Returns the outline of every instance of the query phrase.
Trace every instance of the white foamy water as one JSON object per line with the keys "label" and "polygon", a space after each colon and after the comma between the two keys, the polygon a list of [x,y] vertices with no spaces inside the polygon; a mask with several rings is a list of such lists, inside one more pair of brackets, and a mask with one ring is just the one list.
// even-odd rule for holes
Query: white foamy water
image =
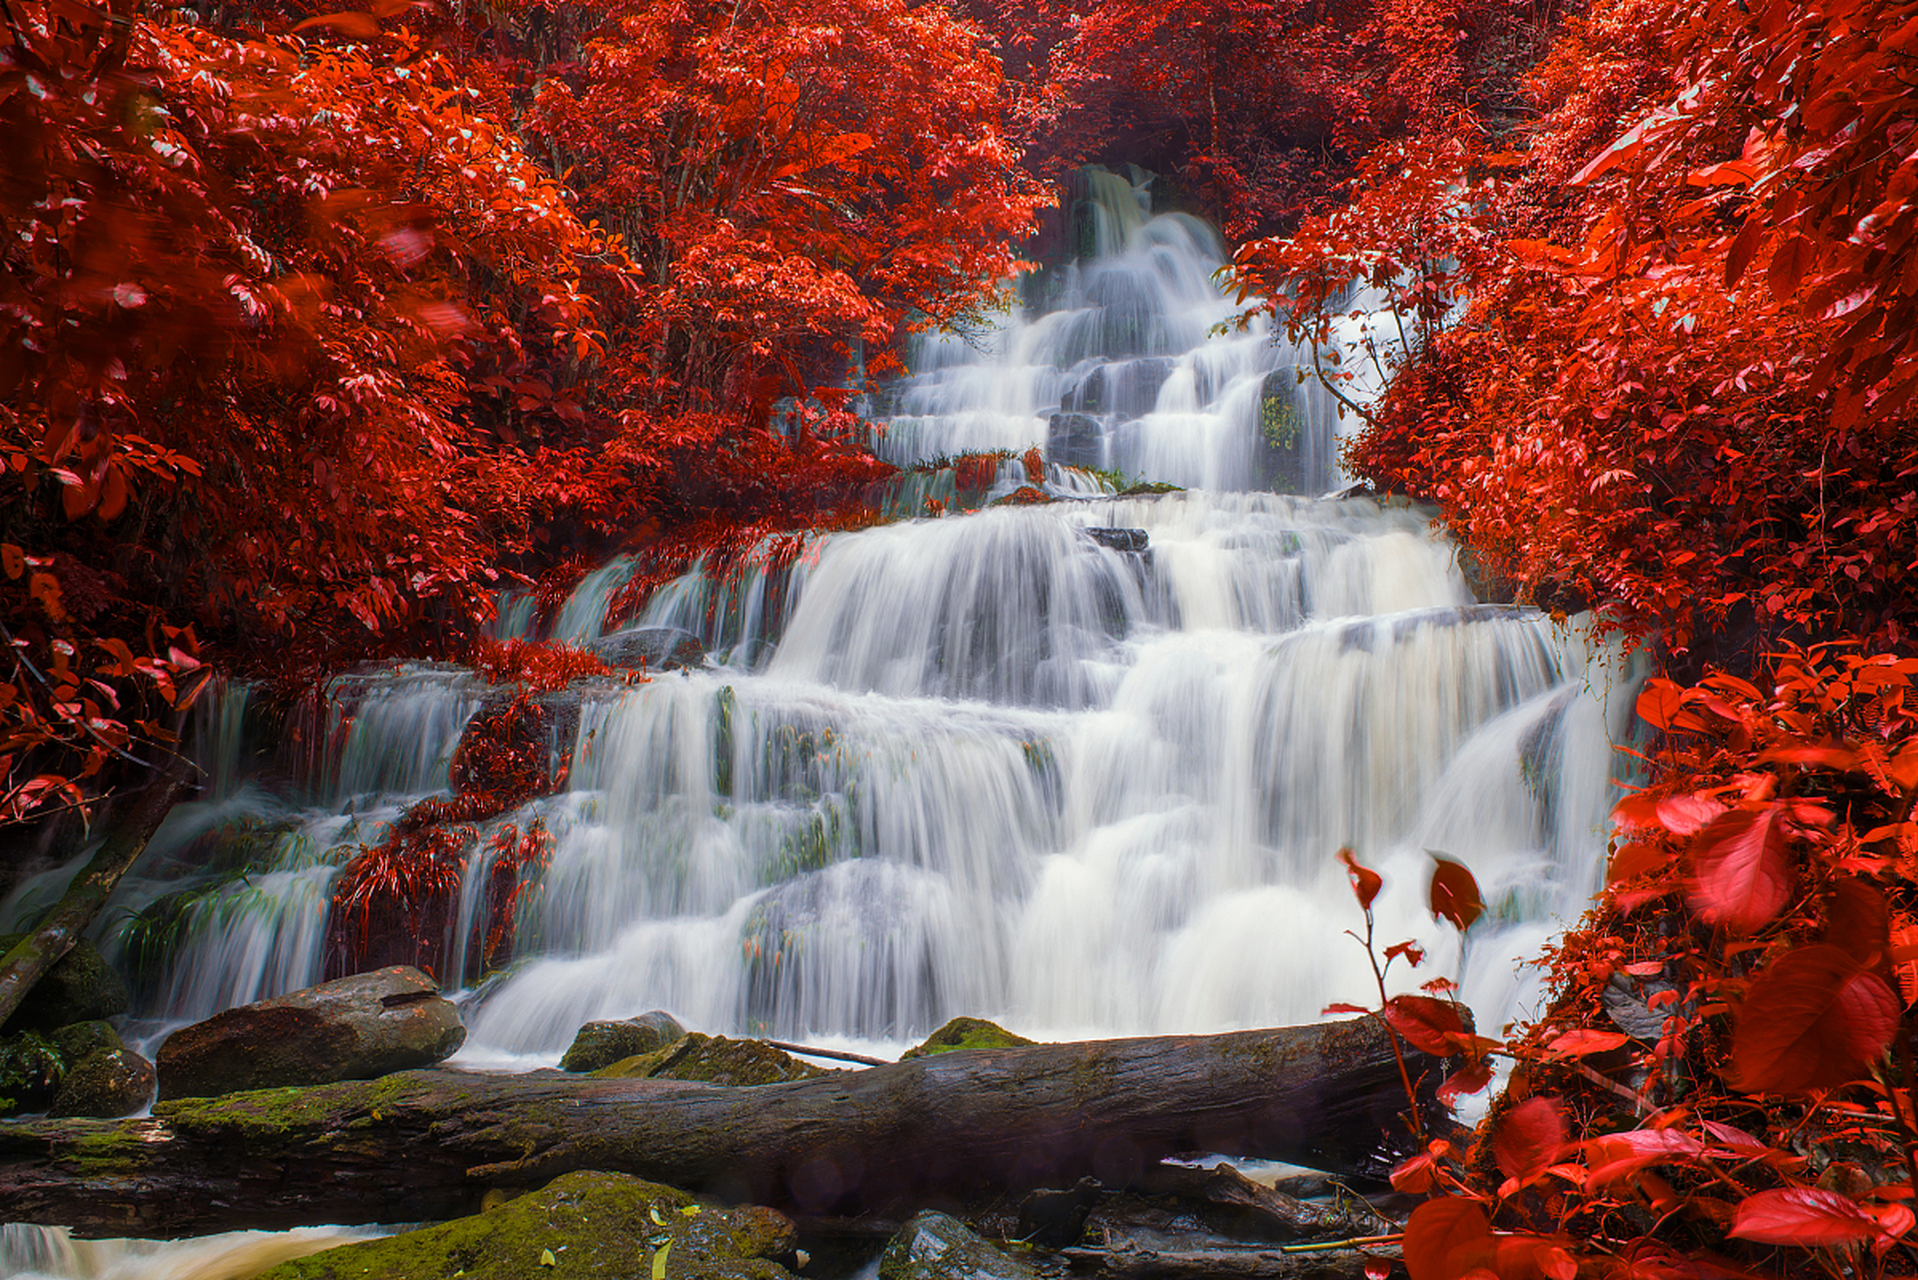
{"label": "white foamy water", "polygon": [[[1348,844],[1389,881],[1377,905],[1381,943],[1416,936],[1433,958],[1399,984],[1454,974],[1486,1027],[1518,1015],[1538,985],[1516,962],[1580,910],[1600,878],[1606,797],[1633,683],[1622,662],[1530,611],[1476,602],[1427,512],[1369,498],[1314,499],[1339,481],[1325,397],[1293,374],[1303,357],[1256,329],[1210,336],[1234,311],[1212,282],[1222,254],[1210,230],[1186,217],[1149,219],[1135,189],[1113,178],[1092,184],[1103,254],[1068,271],[1050,313],[1012,317],[986,340],[926,339],[877,446],[902,465],[978,449],[1045,450],[1052,505],[1012,506],[819,537],[793,567],[720,577],[697,571],[656,593],[638,620],[700,634],[718,665],[582,693],[566,792],[534,806],[556,838],[554,859],[519,918],[520,960],[469,995],[467,1061],[503,1066],[554,1060],[582,1021],[664,1008],[697,1029],[855,1046],[902,1046],[956,1014],[980,1014],[1036,1037],[1210,1031],[1313,1020],[1327,1002],[1367,1000],[1371,971],[1348,930],[1363,926],[1335,853]],[[320,763],[271,793],[238,781],[185,815],[125,899],[133,907],[191,885],[178,943],[150,998],[154,1016],[181,1020],[312,981],[320,971],[325,901],[346,844],[369,839],[409,799],[444,786],[456,738],[485,691],[457,670],[416,665],[342,678]],[[265,866],[242,881],[196,870],[194,834],[251,812],[272,834]],[[1463,944],[1423,908],[1434,851],[1472,868],[1491,909]],[[558,638],[593,640],[630,569],[618,562],[585,579],[551,624]],[[1184,492],[1118,497],[1083,466],[1189,486]],[[913,478],[904,510],[954,491],[942,473]],[[1027,483],[1017,461],[996,467],[987,497]],[[501,634],[532,627],[525,601],[508,600]]]}

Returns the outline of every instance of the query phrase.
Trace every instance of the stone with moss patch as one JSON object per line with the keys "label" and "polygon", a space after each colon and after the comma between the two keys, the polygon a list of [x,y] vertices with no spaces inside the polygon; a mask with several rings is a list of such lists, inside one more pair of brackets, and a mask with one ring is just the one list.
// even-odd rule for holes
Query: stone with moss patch
{"label": "stone with moss patch", "polygon": [[114,1051],[126,1047],[111,1024],[103,1020],[92,1020],[58,1028],[46,1036],[68,1063],[77,1063],[97,1053]]}
{"label": "stone with moss patch", "polygon": [[1140,482],[1125,488],[1118,496],[1132,497],[1157,495],[1184,491],[1182,486],[1164,482]]}
{"label": "stone with moss patch", "polygon": [[112,1118],[130,1115],[144,1107],[154,1098],[157,1077],[153,1063],[125,1047],[93,1052],[67,1069],[48,1111],[53,1116]]}
{"label": "stone with moss patch", "polygon": [[647,1280],[663,1272],[664,1280],[790,1280],[791,1273],[773,1259],[789,1255],[795,1238],[791,1222],[773,1210],[751,1206],[726,1208],[701,1204],[683,1192],[623,1174],[582,1171],[563,1176],[537,1192],[510,1201],[478,1215],[382,1239],[327,1250],[272,1268],[260,1280],[440,1280],[461,1275],[466,1280],[614,1280]]}
{"label": "stone with moss patch", "polygon": [[752,1086],[813,1078],[827,1073],[825,1069],[802,1061],[762,1040],[732,1040],[693,1032],[666,1048],[621,1060],[591,1074],[603,1078],[653,1078],[695,1081],[728,1086]]}
{"label": "stone with moss patch", "polygon": [[561,1070],[577,1073],[592,1072],[637,1055],[648,1054],[671,1045],[687,1034],[682,1025],[669,1014],[662,1011],[652,1011],[633,1018],[615,1021],[593,1021],[582,1025],[559,1064]]}
{"label": "stone with moss patch", "polygon": [[1012,1033],[987,1020],[962,1016],[951,1020],[921,1043],[902,1055],[902,1060],[958,1050],[986,1048],[1005,1048],[1032,1045],[1034,1041]]}

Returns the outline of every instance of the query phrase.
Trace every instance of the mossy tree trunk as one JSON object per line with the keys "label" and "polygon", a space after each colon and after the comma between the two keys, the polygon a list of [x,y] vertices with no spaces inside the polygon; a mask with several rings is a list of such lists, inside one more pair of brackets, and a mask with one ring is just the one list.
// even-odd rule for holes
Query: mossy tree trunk
{"label": "mossy tree trunk", "polygon": [[123,874],[139,856],[168,813],[188,789],[191,764],[178,756],[150,782],[133,807],[109,829],[96,853],[37,926],[0,959],[0,1025],[4,1025],[42,976],[70,951],[102,906]]}
{"label": "mossy tree trunk", "polygon": [[[1217,1152],[1292,1161],[1345,1175],[1379,1172],[1393,1150],[1407,1149],[1406,1100],[1383,1032],[1364,1020],[1202,1037],[1165,1037],[961,1051],[802,1081],[739,1089],[650,1079],[589,1079],[547,1071],[511,1076],[416,1070],[372,1081],[161,1103],[150,1119],[113,1122],[69,1120],[0,1125],[0,1219],[72,1226],[84,1234],[170,1236],[246,1227],[441,1219],[473,1212],[488,1189],[535,1186],[579,1168],[626,1172],[732,1201],[766,1204],[807,1214],[846,1214],[1071,1183],[1086,1175],[1121,1186],[1176,1152]],[[1414,1054],[1412,1068],[1429,1093],[1444,1072],[1440,1062]]]}

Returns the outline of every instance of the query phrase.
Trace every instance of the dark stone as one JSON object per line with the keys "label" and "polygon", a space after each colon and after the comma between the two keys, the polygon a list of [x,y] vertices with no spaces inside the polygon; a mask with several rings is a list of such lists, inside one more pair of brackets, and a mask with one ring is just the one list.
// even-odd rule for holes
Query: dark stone
{"label": "dark stone", "polygon": [[912,1218],[891,1241],[882,1254],[878,1270],[879,1280],[1035,1280],[1037,1273],[1028,1265],[981,1237],[953,1216],[933,1211],[925,1211]]}
{"label": "dark stone", "polygon": [[1098,365],[1061,398],[1061,406],[1065,411],[1092,414],[1111,414],[1122,420],[1133,420],[1153,411],[1160,391],[1176,365],[1169,357],[1147,357]]}
{"label": "dark stone", "polygon": [[686,1035],[686,1031],[671,1015],[661,1011],[652,1011],[627,1020],[589,1022],[581,1027],[559,1064],[561,1070],[576,1073],[595,1071],[636,1055],[651,1053],[675,1043]]}
{"label": "dark stone", "polygon": [[[106,962],[91,943],[81,940],[45,973],[26,995],[16,1010],[0,1030],[0,1035],[26,1031],[49,1031],[69,1025],[114,1016],[126,1012],[129,1001],[126,983]],[[23,934],[0,935],[0,956],[8,952],[27,935]]]}
{"label": "dark stone", "polygon": [[119,1048],[94,1053],[82,1059],[69,1069],[52,1101],[49,1114],[56,1117],[73,1116],[80,1117],[113,1118],[130,1115],[148,1105],[155,1098],[156,1072],[153,1063],[131,1050]]}
{"label": "dark stone", "polygon": [[772,1259],[791,1256],[795,1234],[792,1222],[771,1209],[754,1206],[726,1207],[699,1203],[683,1192],[624,1174],[583,1171],[562,1176],[537,1192],[511,1199],[469,1217],[381,1239],[346,1245],[280,1264],[260,1280],[411,1280],[460,1276],[468,1280],[565,1280],[569,1277],[640,1280],[662,1273],[666,1280],[791,1280],[791,1273]]}
{"label": "dark stone", "polygon": [[1088,527],[1081,529],[1081,533],[1097,544],[1120,552],[1135,553],[1145,552],[1150,544],[1145,529],[1127,528]]}
{"label": "dark stone", "polygon": [[67,1064],[54,1044],[44,1034],[27,1030],[0,1039],[0,1115],[43,1110],[54,1096]]}
{"label": "dark stone", "polygon": [[1098,419],[1083,413],[1062,412],[1051,415],[1048,424],[1046,455],[1047,461],[1054,464],[1081,467],[1095,467],[1101,464],[1103,428]]}
{"label": "dark stone", "polygon": [[1259,447],[1260,478],[1263,486],[1277,493],[1305,494],[1308,488],[1306,428],[1300,406],[1296,372],[1289,368],[1275,371],[1267,375],[1261,388]]}
{"label": "dark stone", "polygon": [[665,1048],[630,1057],[592,1072],[602,1078],[648,1078],[681,1080],[735,1087],[753,1086],[808,1079],[827,1074],[827,1070],[801,1060],[762,1040],[733,1040],[692,1032]]}
{"label": "dark stone", "polygon": [[962,1015],[951,1020],[918,1045],[902,1054],[901,1061],[957,1050],[1027,1046],[1036,1042],[1009,1032],[990,1021]]}
{"label": "dark stone", "polygon": [[704,667],[708,659],[703,642],[692,633],[676,627],[653,626],[629,628],[598,639],[588,646],[610,666],[652,672]]}
{"label": "dark stone", "polygon": [[282,997],[235,1008],[175,1032],[159,1047],[159,1099],[214,1096],[249,1089],[372,1078],[438,1062],[458,1049],[467,1034],[456,1010],[424,973],[401,965],[343,978]]}

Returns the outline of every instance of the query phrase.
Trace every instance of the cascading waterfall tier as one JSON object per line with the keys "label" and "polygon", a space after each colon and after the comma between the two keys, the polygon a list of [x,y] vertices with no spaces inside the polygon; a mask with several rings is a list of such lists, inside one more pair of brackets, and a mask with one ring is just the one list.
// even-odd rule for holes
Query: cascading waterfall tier
{"label": "cascading waterfall tier", "polygon": [[[1036,1037],[1201,1031],[1312,1020],[1328,1002],[1367,999],[1371,970],[1347,931],[1359,918],[1334,852],[1347,845],[1388,876],[1379,936],[1419,938],[1434,958],[1421,973],[1456,973],[1483,1026],[1520,1013],[1528,988],[1516,965],[1597,887],[1613,749],[1631,702],[1623,664],[1533,611],[1476,602],[1428,512],[1368,497],[1311,499],[1336,483],[1334,417],[1293,371],[1309,359],[1234,317],[1215,281],[1223,253],[1212,230],[1184,216],[1148,217],[1140,188],[1108,175],[1089,183],[1101,251],[1067,271],[1047,314],[1011,316],[988,337],[927,336],[875,428],[876,448],[901,466],[982,450],[1043,453],[1050,501],[820,536],[794,565],[721,577],[699,570],[655,593],[639,621],[699,633],[715,661],[636,685],[577,688],[567,790],[504,820],[544,822],[556,850],[518,922],[518,960],[470,993],[468,1057],[480,1063],[552,1059],[584,1021],[663,1007],[699,1029],[840,1042],[904,1043],[959,1013],[988,1015]],[[414,798],[445,788],[453,746],[487,690],[459,668],[414,664],[341,677],[320,763],[277,792],[227,762],[212,798],[182,810],[123,894],[126,946],[152,947],[148,1012],[181,1021],[317,980],[330,884],[349,851]],[[1471,866],[1491,908],[1463,947],[1422,909],[1432,850]],[[616,562],[584,580],[546,634],[593,641],[628,570]],[[238,712],[213,700],[206,739],[235,759]],[[991,467],[988,499],[1032,483],[1018,458]],[[499,633],[531,634],[531,607],[509,600]],[[1112,474],[1186,489],[1121,496]],[[467,925],[486,877],[475,864],[459,919]]]}

